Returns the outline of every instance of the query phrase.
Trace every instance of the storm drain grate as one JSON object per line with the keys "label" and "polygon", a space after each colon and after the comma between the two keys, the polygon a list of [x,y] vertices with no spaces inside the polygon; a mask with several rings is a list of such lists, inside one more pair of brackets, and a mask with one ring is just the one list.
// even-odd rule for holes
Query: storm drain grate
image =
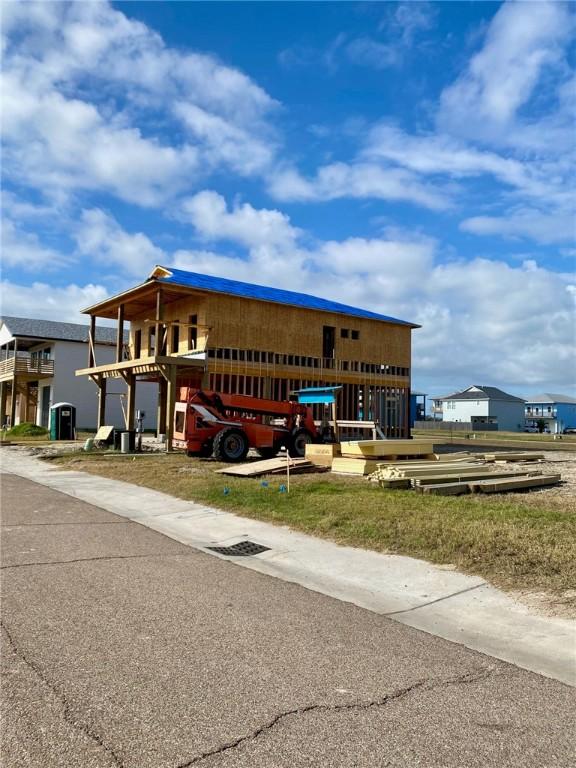
{"label": "storm drain grate", "polygon": [[206,548],[212,551],[223,555],[240,557],[256,555],[271,550],[268,547],[246,540],[230,546],[212,546]]}

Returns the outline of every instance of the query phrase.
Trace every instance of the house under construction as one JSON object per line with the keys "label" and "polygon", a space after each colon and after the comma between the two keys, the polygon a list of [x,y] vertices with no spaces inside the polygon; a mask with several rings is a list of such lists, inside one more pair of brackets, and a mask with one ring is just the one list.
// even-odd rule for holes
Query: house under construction
{"label": "house under construction", "polygon": [[[98,425],[106,424],[106,395],[108,379],[122,377],[128,386],[127,429],[133,429],[136,385],[139,380],[159,382],[157,430],[170,440],[177,388],[182,385],[202,387],[221,392],[284,400],[295,390],[306,387],[342,385],[337,414],[338,420],[377,422],[388,438],[409,438],[411,331],[419,325],[309,295],[157,266],[145,282],[84,310],[90,317],[88,367],[76,371],[76,376],[88,376],[97,384],[99,395]],[[116,361],[100,365],[95,353],[97,317],[117,320]],[[129,322],[129,344],[124,343],[124,328]]]}

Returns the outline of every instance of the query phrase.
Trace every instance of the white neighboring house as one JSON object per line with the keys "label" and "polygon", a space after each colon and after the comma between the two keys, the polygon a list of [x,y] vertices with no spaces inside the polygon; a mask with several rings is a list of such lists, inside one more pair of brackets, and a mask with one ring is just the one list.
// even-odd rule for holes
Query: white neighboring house
{"label": "white neighboring house", "polygon": [[[87,378],[75,377],[76,369],[86,366],[88,355],[88,325],[24,318],[1,316],[0,321],[0,423],[14,425],[27,420],[48,428],[50,405],[60,402],[68,402],[76,407],[76,424],[78,429],[95,429],[97,422],[97,386]],[[124,414],[126,386],[123,379],[111,379],[109,393],[115,393],[107,401],[106,424],[125,429]],[[157,385],[150,383],[138,388],[136,408],[146,411],[145,428],[154,428],[156,419]],[[102,327],[97,330],[95,350],[98,357],[103,363],[114,362],[116,353],[116,329]]]}
{"label": "white neighboring house", "polygon": [[481,430],[483,425],[494,425],[498,430],[509,431],[523,431],[525,422],[525,401],[521,398],[509,394],[495,387],[473,385],[462,391],[438,398],[433,398],[433,413],[436,418],[440,414],[442,422],[462,422],[468,424],[473,428]]}

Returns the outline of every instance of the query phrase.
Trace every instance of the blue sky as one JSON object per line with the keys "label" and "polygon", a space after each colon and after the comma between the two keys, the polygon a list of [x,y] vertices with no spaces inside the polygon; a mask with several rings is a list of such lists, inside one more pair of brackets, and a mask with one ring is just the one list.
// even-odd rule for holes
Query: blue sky
{"label": "blue sky", "polygon": [[414,335],[414,387],[436,394],[474,383],[500,386],[516,393],[574,391],[574,262],[574,6],[557,2],[259,3],[29,3],[3,3],[3,227],[2,291],[3,313],[80,321],[79,309],[143,280],[156,263],[317,294],[423,324]]}

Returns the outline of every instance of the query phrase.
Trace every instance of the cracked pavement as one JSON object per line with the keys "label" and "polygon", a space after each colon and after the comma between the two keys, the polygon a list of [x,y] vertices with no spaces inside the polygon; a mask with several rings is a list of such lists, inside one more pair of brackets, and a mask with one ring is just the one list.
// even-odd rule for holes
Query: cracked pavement
{"label": "cracked pavement", "polygon": [[474,767],[485,766],[573,766],[576,755],[574,731],[574,689],[421,632],[355,606],[243,568],[201,552],[93,506],[19,477],[3,474],[2,479],[2,760],[13,768],[80,766],[87,768],[185,768],[189,766],[270,768],[408,766]]}

